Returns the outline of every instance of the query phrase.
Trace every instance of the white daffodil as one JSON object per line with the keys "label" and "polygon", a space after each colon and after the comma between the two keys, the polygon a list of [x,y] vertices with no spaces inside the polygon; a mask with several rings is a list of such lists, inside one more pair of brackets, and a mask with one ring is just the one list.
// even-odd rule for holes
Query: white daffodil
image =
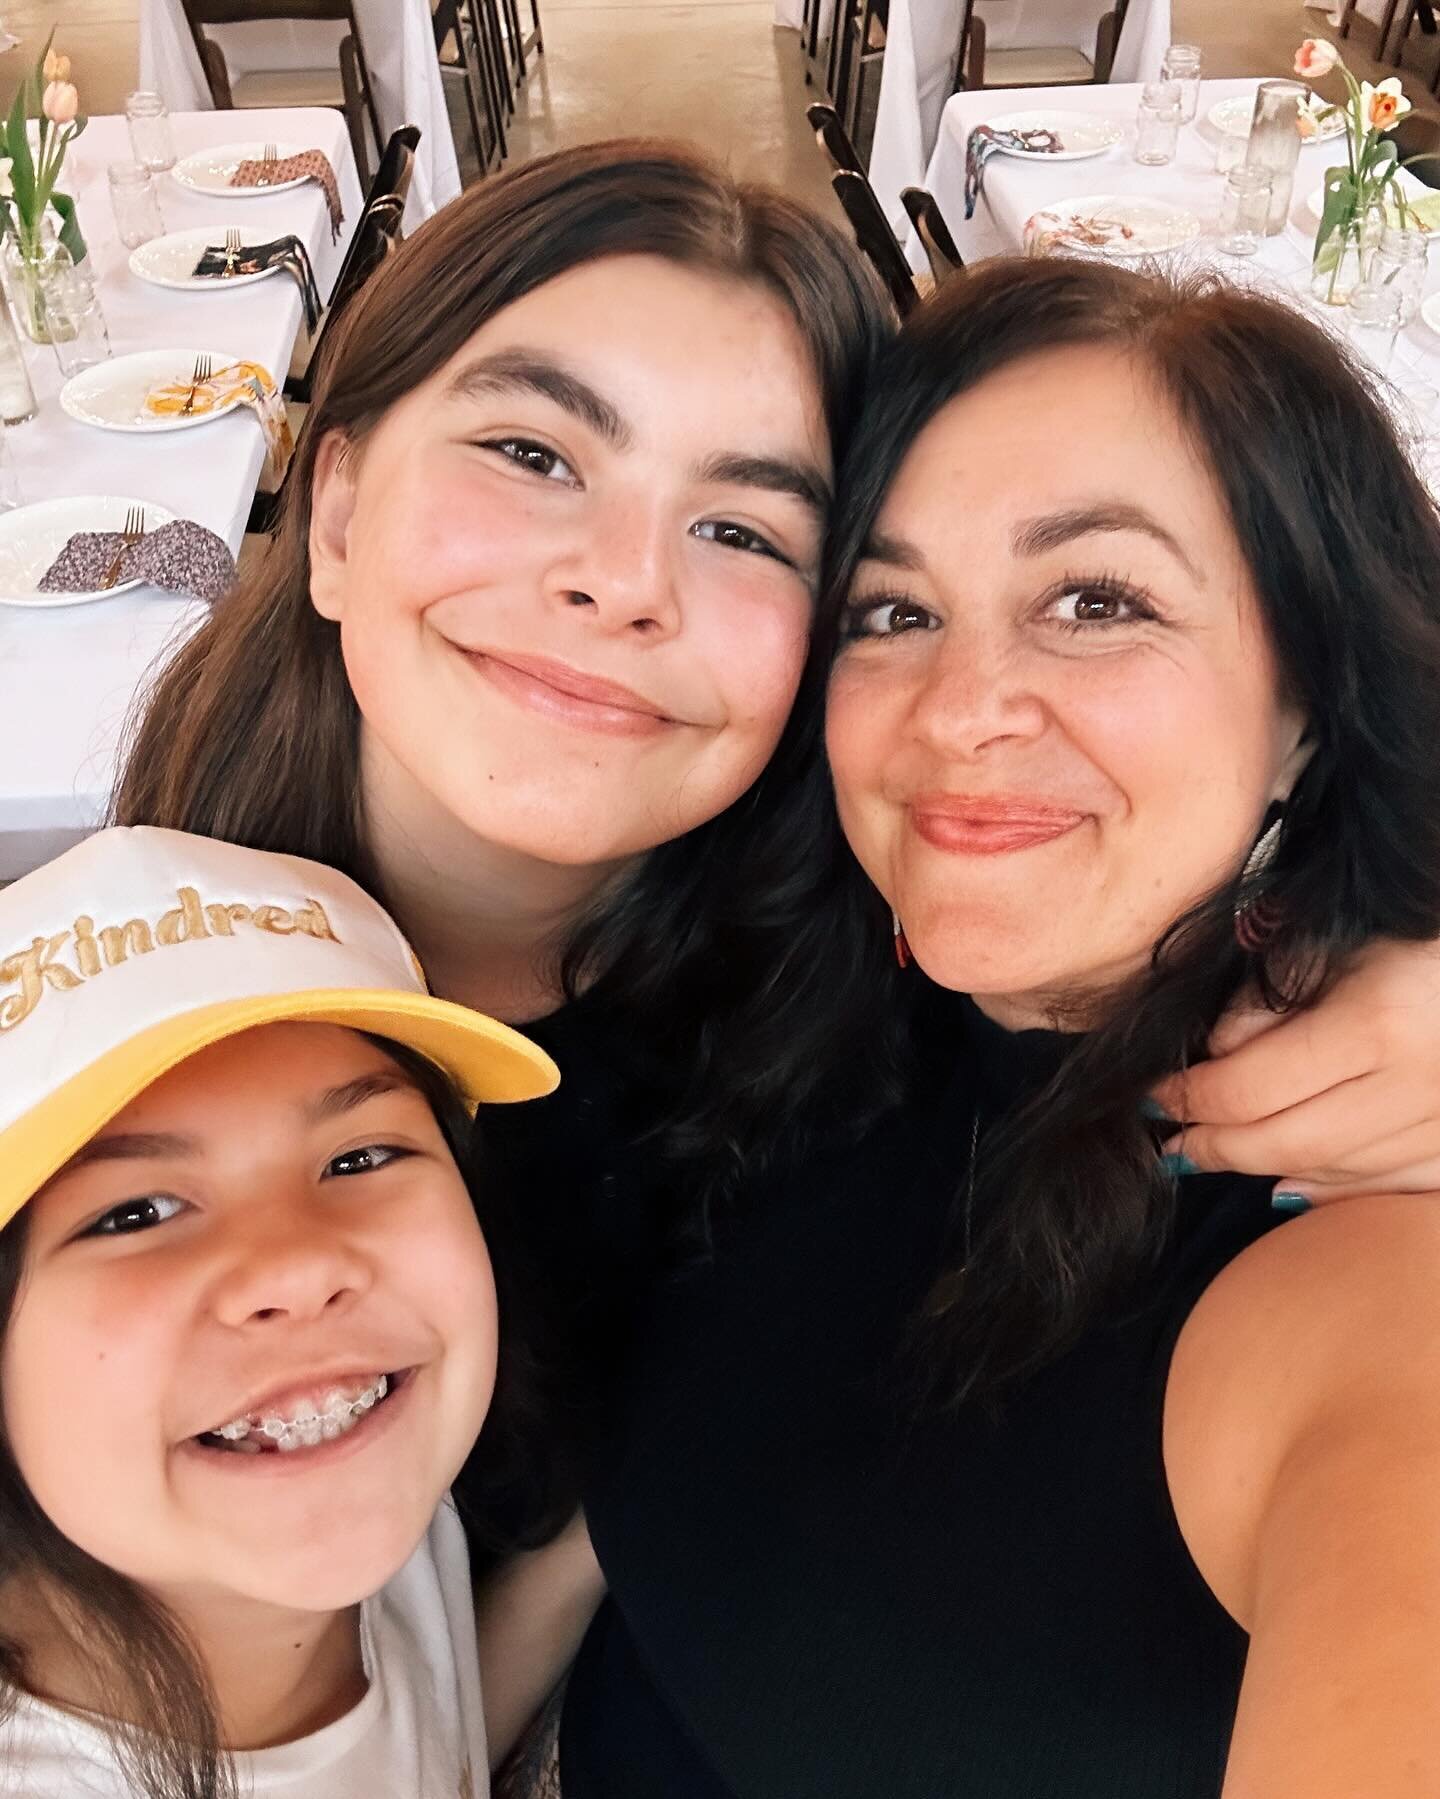
{"label": "white daffodil", "polygon": [[1365,130],[1385,131],[1394,125],[1412,109],[1410,101],[1405,97],[1399,77],[1390,77],[1377,84],[1362,81],[1360,91],[1360,117]]}

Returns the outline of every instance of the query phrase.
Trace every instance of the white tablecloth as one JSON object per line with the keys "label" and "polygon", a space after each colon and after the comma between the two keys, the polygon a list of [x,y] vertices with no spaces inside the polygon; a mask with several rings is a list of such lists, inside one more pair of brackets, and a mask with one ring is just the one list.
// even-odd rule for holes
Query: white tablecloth
{"label": "white tablecloth", "polygon": [[[1315,142],[1301,150],[1289,220],[1283,232],[1265,240],[1256,257],[1240,260],[1221,255],[1213,244],[1223,178],[1215,170],[1220,135],[1205,117],[1217,100],[1254,92],[1260,77],[1203,82],[1195,124],[1182,129],[1175,162],[1159,167],[1141,167],[1132,157],[1138,86],[1032,89],[999,95],[983,92],[957,94],[948,104],[926,180],[967,262],[1023,249],[1025,224],[1040,208],[1065,198],[1141,193],[1185,205],[1201,219],[1206,234],[1173,255],[1187,266],[1203,262],[1221,269],[1229,278],[1300,295],[1307,295],[1317,219],[1306,204],[1343,148]],[[1003,106],[1077,111],[1114,117],[1127,125],[1127,138],[1100,157],[1064,163],[1034,161],[998,155],[986,164],[983,191],[973,220],[964,219],[965,142],[969,131]],[[1440,389],[1440,337],[1418,318],[1400,336],[1390,374],[1400,382],[1415,381]],[[1440,289],[1440,257],[1431,256],[1429,291]],[[1338,330],[1343,315],[1322,306],[1316,313]],[[914,245],[911,260],[920,268],[924,259]]]}
{"label": "white tablecloth", "polygon": [[[144,587],[112,600],[46,612],[0,607],[0,880],[10,879],[63,850],[97,825],[112,790],[118,733],[139,686],[163,651],[197,623],[203,609]],[[34,420],[5,434],[24,502],[92,492],[152,501],[212,528],[238,550],[265,455],[259,422],[246,409],[193,429],[148,437],[108,432],[74,422],[59,408],[59,369],[50,347],[27,345],[27,362],[40,407]],[[240,289],[195,294],[159,289],[135,278],[114,232],[106,185],[107,163],[130,156],[124,119],[97,116],[74,148],[68,168],[116,354],[172,345],[252,357],[283,379],[303,320],[298,288],[283,274]],[[322,194],[314,184],[245,200],[207,199],[161,176],[161,201],[166,229],[234,223],[264,239],[293,231],[307,242],[322,293],[329,295],[361,197],[344,120],[331,109],[256,111],[252,126],[259,137],[300,137],[326,151],[336,169],[347,220],[339,243],[332,246]],[[176,115],[175,136],[181,154],[234,137],[231,114]]]}
{"label": "white tablecloth", "polygon": [[[422,129],[406,216],[410,229],[461,192],[461,181],[437,57],[427,0],[355,0],[355,8],[383,134],[413,123]],[[173,111],[199,111],[211,108],[208,86],[180,0],[140,0],[140,83],[162,94]],[[223,50],[231,77],[258,70],[337,66],[337,46],[345,27],[324,22],[292,24],[258,23],[206,28]],[[236,137],[258,135],[243,113],[233,122]]]}
{"label": "white tablecloth", "polygon": [[[892,0],[869,170],[870,181],[895,229],[903,232],[906,218],[899,197],[903,187],[920,184],[937,139],[938,125],[955,77],[963,8],[958,0]],[[1013,45],[1074,45],[1093,53],[1096,24],[1106,8],[1105,0],[984,0],[983,8],[991,43]],[[1117,50],[1113,81],[1122,82],[1156,79],[1170,37],[1171,0],[1131,0]]]}

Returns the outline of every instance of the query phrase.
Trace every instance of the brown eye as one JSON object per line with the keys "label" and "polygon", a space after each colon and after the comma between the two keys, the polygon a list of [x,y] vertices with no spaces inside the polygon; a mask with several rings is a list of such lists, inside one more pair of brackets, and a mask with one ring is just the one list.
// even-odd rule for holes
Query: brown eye
{"label": "brown eye", "polygon": [[1155,614],[1139,599],[1103,586],[1076,585],[1065,590],[1048,607],[1051,617],[1064,626],[1073,629],[1132,622]]}
{"label": "brown eye", "polygon": [[884,599],[873,601],[860,601],[850,607],[846,631],[848,638],[877,638],[892,637],[914,631],[935,630],[939,622],[933,613],[917,602],[907,599]]}

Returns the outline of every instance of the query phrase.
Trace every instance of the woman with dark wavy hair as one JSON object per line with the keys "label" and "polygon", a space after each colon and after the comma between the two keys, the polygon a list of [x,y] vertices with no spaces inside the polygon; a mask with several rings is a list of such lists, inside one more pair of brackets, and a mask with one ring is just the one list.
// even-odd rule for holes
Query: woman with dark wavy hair
{"label": "woman with dark wavy hair", "polygon": [[[1440,1209],[1372,1177],[1372,1197],[1280,1225],[1267,1181],[1175,1174],[1146,1096],[1166,1071],[1190,1068],[1247,981],[1291,1018],[1276,1035],[1303,1065],[1303,1021],[1355,951],[1384,937],[1419,943],[1440,932],[1440,827],[1433,760],[1440,735],[1440,524],[1381,407],[1329,338],[1293,312],[1245,293],[1067,261],[991,264],[958,280],[909,322],[881,371],[840,487],[827,744],[843,836],[894,919],[903,967],[873,1029],[902,1035],[915,1073],[906,1103],[841,1155],[806,1158],[754,1194],[710,1260],[660,1289],[645,1317],[584,1497],[610,1594],[570,1677],[558,1744],[564,1799],[874,1799],[1276,1799],[1419,1799],[1440,1790],[1440,1536],[1434,1525],[1440,1470]],[[1344,1097],[1367,1170],[1403,1155],[1404,1123],[1363,1075]]]}

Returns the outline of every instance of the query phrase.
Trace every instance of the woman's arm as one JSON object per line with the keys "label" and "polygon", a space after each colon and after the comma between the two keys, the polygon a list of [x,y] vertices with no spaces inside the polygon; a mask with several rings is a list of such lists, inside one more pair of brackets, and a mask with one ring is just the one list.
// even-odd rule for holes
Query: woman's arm
{"label": "woman's arm", "polygon": [[1440,1791],[1440,1210],[1425,1197],[1363,1200],[1290,1223],[1246,1252],[1209,1290],[1181,1335],[1166,1396],[1166,1470],[1183,1532],[1203,1576],[1252,1637],[1222,1799],[1433,1799]]}
{"label": "woman's arm", "polygon": [[1215,1059],[1161,1085],[1155,1095],[1170,1115],[1186,1123],[1183,1139],[1171,1143],[1202,1169],[1283,1175],[1277,1186],[1320,1203],[1361,1193],[1440,1191],[1440,945],[1382,942],[1367,946],[1333,990],[1313,1008],[1283,1016],[1241,1006],[1223,1021],[1211,1046]]}
{"label": "woman's arm", "polygon": [[477,1593],[477,1628],[486,1730],[492,1770],[504,1761],[569,1666],[603,1596],[606,1585],[591,1545],[583,1514],[578,1513],[562,1534],[540,1550],[517,1555],[497,1569]]}

